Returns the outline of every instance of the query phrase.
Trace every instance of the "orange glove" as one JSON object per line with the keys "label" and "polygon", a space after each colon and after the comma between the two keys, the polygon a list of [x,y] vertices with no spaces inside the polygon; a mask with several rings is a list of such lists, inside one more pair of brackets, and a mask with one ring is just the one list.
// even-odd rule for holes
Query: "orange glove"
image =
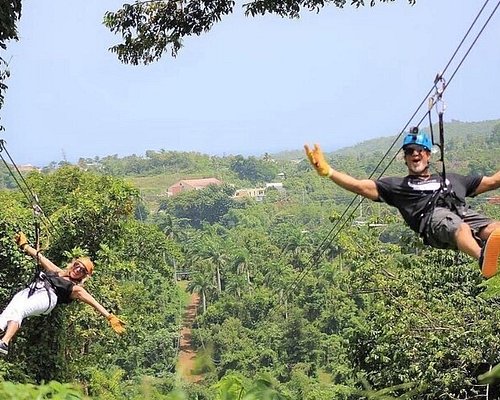
{"label": "orange glove", "polygon": [[16,243],[22,250],[24,246],[28,244],[28,242],[26,236],[23,232],[18,232],[17,234],[16,232],[15,239]]}
{"label": "orange glove", "polygon": [[123,334],[125,331],[125,323],[116,316],[114,314],[110,314],[107,318],[113,330],[118,334]]}
{"label": "orange glove", "polygon": [[312,151],[307,144],[304,146],[306,154],[310,162],[316,170],[319,175],[324,176],[329,176],[331,168],[324,158],[324,156],[318,144],[315,144]]}

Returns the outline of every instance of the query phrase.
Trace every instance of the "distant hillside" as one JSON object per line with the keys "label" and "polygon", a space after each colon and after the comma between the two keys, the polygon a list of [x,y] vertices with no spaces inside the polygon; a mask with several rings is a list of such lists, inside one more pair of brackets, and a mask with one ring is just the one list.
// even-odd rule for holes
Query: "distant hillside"
{"label": "distant hillside", "polygon": [[[474,137],[484,139],[491,134],[494,127],[500,124],[500,119],[477,122],[465,122],[453,120],[445,124],[445,146],[457,141],[463,142]],[[397,134],[391,136],[381,137],[364,141],[348,147],[341,148],[332,152],[328,153],[329,155],[356,156],[364,154],[378,152],[382,154],[386,152],[395,140],[397,141],[394,148],[395,152],[399,148],[402,138],[396,139]],[[304,157],[304,153],[302,149],[284,151],[272,154],[272,158],[278,160],[296,160]],[[433,126],[435,140],[439,140],[439,134],[437,125]],[[428,125],[420,128],[430,133]]]}
{"label": "distant hillside", "polygon": [[[164,194],[168,186],[181,179],[192,178],[215,177],[240,187],[251,186],[260,182],[255,176],[264,173],[272,177],[272,171],[286,173],[288,177],[299,175],[310,171],[310,167],[306,161],[303,148],[271,154],[266,154],[260,157],[229,156],[221,157],[193,152],[158,151],[148,150],[145,155],[119,157],[115,155],[102,158],[80,159],[78,164],[82,169],[99,171],[104,174],[123,177],[138,187],[143,195],[152,198]],[[488,174],[500,170],[497,156],[500,152],[500,119],[478,122],[453,121],[445,124],[445,138],[446,150],[445,159],[448,169],[461,173],[471,173]],[[327,158],[338,168],[359,177],[368,177],[397,137],[393,135],[369,140],[325,154]],[[11,188],[16,186],[4,166],[0,166],[0,187]],[[404,164],[399,160],[390,165],[384,174],[400,174],[405,172]],[[388,162],[399,149],[401,142],[399,137],[389,157],[383,160]],[[49,172],[58,166],[54,162],[51,166],[44,168],[44,172]],[[440,155],[434,155],[433,160],[438,160]],[[434,127],[435,138],[439,131]],[[441,168],[434,163],[437,171]],[[385,170],[383,164],[379,171]],[[295,161],[302,161],[300,165]]]}
{"label": "distant hillside", "polygon": [[276,160],[280,160],[287,161],[293,160],[300,159],[304,157],[304,152],[301,148],[300,150],[289,150],[271,154],[271,157]]}
{"label": "distant hillside", "polygon": [[[445,124],[445,146],[450,143],[458,139],[462,141],[468,138],[477,137],[485,138],[492,133],[493,128],[500,123],[500,119],[487,121],[477,122],[469,122],[453,121]],[[397,136],[393,136],[383,137],[364,141],[353,146],[343,148],[332,152],[332,154],[353,155],[363,154],[376,151],[385,152],[391,145]],[[433,126],[435,141],[439,140],[439,132],[437,126]],[[399,148],[402,139],[398,139],[395,149]],[[428,127],[423,127],[422,130],[430,131]]]}

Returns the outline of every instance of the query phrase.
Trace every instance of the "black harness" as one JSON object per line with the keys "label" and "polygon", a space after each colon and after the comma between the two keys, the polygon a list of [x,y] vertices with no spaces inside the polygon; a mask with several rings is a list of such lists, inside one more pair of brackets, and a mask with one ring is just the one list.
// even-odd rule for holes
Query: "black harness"
{"label": "black harness", "polygon": [[75,282],[71,280],[67,280],[54,273],[47,273],[40,270],[29,285],[28,297],[32,296],[37,290],[45,290],[49,299],[49,304],[46,312],[52,307],[52,300],[50,294],[52,291],[57,297],[57,304],[66,304],[72,302],[71,295]]}
{"label": "black harness", "polygon": [[427,240],[427,236],[429,232],[430,225],[430,221],[436,207],[440,207],[448,209],[462,218],[465,217],[468,207],[465,202],[460,199],[453,190],[451,183],[445,179],[445,177],[441,176],[441,180],[440,189],[434,192],[430,200],[424,209],[421,214],[422,218],[419,227],[419,234],[423,239],[425,244],[429,244]]}
{"label": "black harness", "polygon": [[49,300],[49,304],[47,308],[44,313],[50,309],[52,305],[52,300],[49,292],[53,292],[57,295],[56,289],[55,288],[51,281],[43,271],[37,271],[30,283],[28,284],[29,289],[28,293],[28,297],[30,297],[38,290],[45,290],[47,294]]}
{"label": "black harness", "polygon": [[[467,212],[468,206],[455,193],[450,182],[446,179],[446,172],[444,154],[444,111],[445,107],[442,99],[442,95],[446,87],[446,83],[442,75],[438,74],[435,79],[434,84],[436,88],[435,96],[429,99],[429,109],[428,113],[431,138],[432,143],[438,147],[440,151],[440,160],[442,167],[442,171],[440,175],[441,180],[440,185],[440,189],[433,193],[432,197],[423,211],[421,215],[422,218],[419,227],[419,234],[424,239],[424,243],[428,244],[426,237],[429,231],[429,223],[436,207],[442,207],[448,209],[463,218]],[[431,110],[434,105],[438,109],[438,104],[441,104],[441,109],[438,110],[439,144],[435,142],[431,116]],[[438,88],[438,82],[442,82],[442,87]]]}

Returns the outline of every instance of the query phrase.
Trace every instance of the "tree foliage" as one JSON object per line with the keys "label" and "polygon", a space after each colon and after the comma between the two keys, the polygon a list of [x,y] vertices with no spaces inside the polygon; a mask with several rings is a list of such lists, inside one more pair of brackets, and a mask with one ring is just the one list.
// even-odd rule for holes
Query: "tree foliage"
{"label": "tree foliage", "polygon": [[226,185],[219,186],[211,185],[205,189],[198,191],[196,190],[183,192],[172,198],[164,200],[160,206],[160,210],[172,215],[178,219],[182,219],[186,221],[193,227],[200,228],[204,222],[211,224],[219,222],[226,213],[232,208],[237,208],[238,204],[229,196],[234,193],[234,189]]}
{"label": "tree foliage", "polygon": [[[11,350],[6,360],[0,360],[0,368],[5,379],[21,382],[37,382],[53,380],[87,382],[99,371],[113,367],[122,371],[125,380],[142,375],[164,376],[172,373],[176,353],[175,344],[181,317],[179,310],[181,300],[173,278],[172,258],[183,261],[179,246],[170,240],[154,225],[141,223],[133,218],[135,190],[120,180],[83,172],[73,167],[64,167],[49,175],[33,174],[26,180],[38,195],[43,209],[51,224],[44,225],[42,243],[44,253],[57,264],[63,266],[75,251],[89,255],[95,260],[96,271],[87,284],[90,292],[109,310],[121,316],[127,323],[127,335],[118,338],[94,310],[79,303],[60,307],[47,317],[30,319],[23,323],[23,329],[11,346]],[[16,249],[13,239],[14,233],[20,229],[26,232],[30,241],[34,240],[33,222],[30,210],[18,192],[0,192],[2,200],[0,235],[0,282],[2,307],[8,302],[13,293],[27,283],[34,272],[35,264]]]}
{"label": "tree foliage", "polygon": [[[21,0],[5,0],[0,3],[0,49],[5,50],[9,40],[18,40],[17,23],[21,15]],[[4,103],[5,93],[7,86],[5,82],[10,75],[7,62],[3,57],[0,57],[0,109],[2,109]],[[0,131],[2,128],[0,124]]]}
{"label": "tree foliage", "polygon": [[16,24],[21,16],[21,0],[6,0],[1,3],[0,12],[0,48],[6,50],[6,42],[13,39],[17,41],[18,37]]}
{"label": "tree foliage", "polygon": [[278,170],[276,165],[264,159],[259,159],[255,157],[250,157],[246,158],[240,155],[238,155],[231,160],[230,165],[231,170],[236,173],[239,178],[243,180],[248,180],[255,184],[262,184],[273,180],[277,176]]}
{"label": "tree foliage", "polygon": [[[73,253],[89,254],[96,260],[96,272],[87,285],[96,298],[127,321],[127,335],[117,338],[91,308],[76,304],[55,311],[51,316],[27,320],[7,359],[0,361],[0,376],[18,384],[55,380],[74,384],[91,397],[114,400],[126,398],[181,399],[257,398],[261,395],[306,400],[369,398],[474,398],[483,393],[477,377],[499,361],[500,338],[499,277],[483,282],[475,262],[464,255],[426,248],[393,210],[377,203],[362,204],[362,211],[345,219],[343,228],[332,240],[331,227],[343,218],[343,210],[352,198],[294,160],[276,160],[277,170],[285,171],[284,194],[260,201],[235,202],[231,197],[237,184],[250,182],[230,173],[235,157],[212,158],[200,155],[157,153],[144,158],[112,159],[124,171],[130,171],[127,161],[139,170],[153,160],[183,160],[190,168],[214,174],[215,169],[226,174],[228,186],[216,186],[163,199],[161,210],[152,208],[137,220],[138,190],[122,179],[67,166],[27,176],[52,224],[43,228],[42,242],[46,255],[62,266]],[[0,194],[0,298],[3,305],[31,276],[35,265],[14,246],[13,233],[21,227],[34,240],[32,211],[20,192],[4,189]],[[185,293],[179,293],[174,271],[189,279],[186,290],[199,293],[202,299],[191,337],[200,354],[197,370],[204,377],[199,385],[184,384],[174,376]],[[494,169],[495,143],[498,121],[479,127],[450,135],[447,160],[456,168],[470,173],[474,160]],[[346,152],[326,155],[339,168],[363,177],[375,156],[367,152],[360,154]],[[500,218],[498,205],[474,199],[474,208],[496,219]],[[262,160],[240,159],[238,165],[275,165],[270,156]],[[167,168],[165,174],[178,178],[178,170]]]}
{"label": "tree foliage", "polygon": [[[133,4],[126,4],[118,11],[105,13],[104,24],[114,33],[122,35],[123,43],[111,47],[111,51],[117,54],[120,61],[131,64],[147,64],[159,60],[165,51],[170,50],[172,56],[176,56],[182,45],[183,39],[209,31],[215,24],[234,11],[235,1],[231,0],[157,0],[153,1],[137,1]],[[254,0],[242,5],[246,16],[262,15],[269,13],[289,18],[298,18],[302,10],[319,12],[325,5],[331,5],[342,8],[347,4],[346,0],[295,0],[291,1],[269,0]],[[366,5],[364,0],[352,0],[351,5],[357,7]],[[370,6],[374,6],[377,0],[370,0]],[[416,0],[408,0],[409,4],[414,4]],[[382,2],[389,2],[395,0],[378,0]]]}

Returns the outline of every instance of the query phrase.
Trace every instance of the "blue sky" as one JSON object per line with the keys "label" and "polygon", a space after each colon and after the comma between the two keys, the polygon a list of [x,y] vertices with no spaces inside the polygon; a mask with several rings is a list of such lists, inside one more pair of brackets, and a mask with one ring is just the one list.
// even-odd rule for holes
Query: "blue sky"
{"label": "blue sky", "polygon": [[[437,72],[444,67],[485,1],[420,0],[412,7],[405,0],[358,9],[326,7],[319,14],[306,12],[296,21],[272,16],[246,18],[240,8],[217,24],[210,33],[187,39],[175,60],[167,53],[159,62],[146,66],[124,65],[107,49],[121,39],[108,31],[101,23],[105,11],[118,9],[123,2],[112,0],[23,0],[23,13],[19,27],[20,41],[10,43],[5,58],[10,61],[11,75],[4,108],[0,112],[5,131],[0,133],[16,162],[43,165],[64,159],[74,163],[79,157],[141,155],[147,150],[196,151],[211,154],[255,154],[300,149],[304,143],[318,142],[329,151],[375,137],[397,135],[430,88]],[[446,120],[475,121],[500,118],[498,99],[500,91],[500,11],[493,18],[445,93]],[[494,3],[485,10],[491,13]]]}

